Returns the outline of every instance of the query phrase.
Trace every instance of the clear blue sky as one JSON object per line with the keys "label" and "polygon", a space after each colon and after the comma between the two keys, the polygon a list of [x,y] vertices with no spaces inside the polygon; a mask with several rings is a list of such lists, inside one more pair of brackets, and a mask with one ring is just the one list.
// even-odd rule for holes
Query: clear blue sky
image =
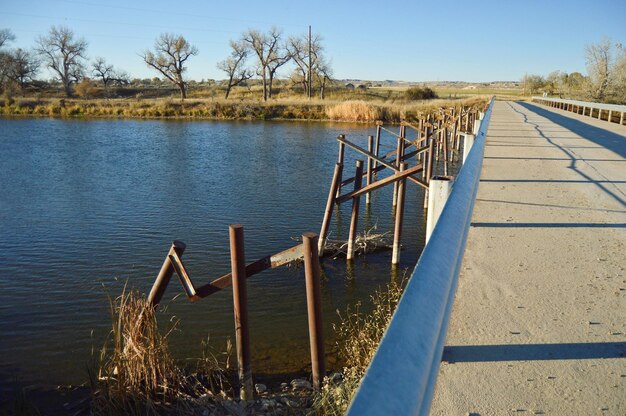
{"label": "clear blue sky", "polygon": [[274,24],[288,34],[304,34],[309,24],[324,37],[327,54],[332,60],[335,77],[374,80],[386,79],[416,81],[458,80],[467,81],[518,80],[527,72],[545,75],[554,70],[585,72],[584,47],[607,36],[615,42],[626,43],[626,0],[541,0],[509,1],[505,0],[467,1],[450,0],[428,1],[415,0],[357,1],[352,2],[319,0],[314,2],[255,0],[211,1],[45,0],[0,0],[0,28],[9,28],[17,35],[15,47],[31,48],[37,35],[46,33],[51,25],[66,25],[89,42],[89,58],[101,56],[116,66],[127,71],[134,77],[152,77],[158,75],[145,66],[137,54],[151,46],[160,32],[180,33],[199,49],[199,55],[189,61],[188,77],[192,79],[224,78],[214,65],[228,55],[228,41],[237,37],[248,28],[266,30]]}

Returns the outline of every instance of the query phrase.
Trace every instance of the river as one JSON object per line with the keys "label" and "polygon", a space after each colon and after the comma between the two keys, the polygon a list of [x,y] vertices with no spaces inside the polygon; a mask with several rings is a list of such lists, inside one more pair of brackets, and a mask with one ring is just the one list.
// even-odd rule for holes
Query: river
{"label": "river", "polygon": [[[85,381],[93,352],[99,350],[110,328],[107,296],[118,296],[124,284],[148,293],[173,239],[186,242],[185,265],[197,286],[230,271],[228,224],[241,222],[245,229],[246,260],[250,261],[291,247],[303,232],[319,230],[337,152],[336,135],[342,134],[365,147],[368,134],[374,134],[373,126],[331,123],[14,119],[0,119],[0,230],[0,379],[55,383],[79,383]],[[248,281],[253,373],[284,373],[308,368],[308,338],[304,279],[302,267],[285,267],[257,274]],[[390,251],[367,254],[348,266],[344,258],[323,259],[323,314],[328,337],[327,349],[332,352],[332,324],[337,322],[337,312],[358,301],[366,301],[373,290],[414,265],[423,246],[422,192],[408,182],[400,271],[390,268]],[[231,289],[224,290],[196,303],[188,303],[175,277],[164,297],[164,322],[173,314],[180,322],[169,338],[174,357],[192,359],[201,356],[201,341],[208,336],[217,350],[234,334]],[[378,232],[392,232],[391,188],[375,191],[370,208],[362,201],[361,231],[377,226]],[[347,239],[350,204],[345,204],[331,225],[331,237]],[[351,175],[357,154],[347,150],[345,176]],[[384,135],[381,151],[389,151],[395,139]]]}

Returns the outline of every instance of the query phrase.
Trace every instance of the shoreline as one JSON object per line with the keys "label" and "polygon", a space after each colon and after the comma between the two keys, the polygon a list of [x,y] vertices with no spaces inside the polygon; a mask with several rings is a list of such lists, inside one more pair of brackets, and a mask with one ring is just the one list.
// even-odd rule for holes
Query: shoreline
{"label": "shoreline", "polygon": [[4,99],[0,106],[0,117],[17,118],[33,118],[134,120],[233,121],[289,121],[373,124],[379,121],[390,123],[396,123],[417,118],[421,115],[434,112],[443,107],[462,106],[471,106],[484,101],[484,97],[478,97],[459,99],[440,99],[411,102],[389,102],[356,100],[340,101],[306,101],[278,100],[269,102],[202,99],[188,99],[184,101],[169,99],[86,99],[40,98],[24,97],[18,98]]}

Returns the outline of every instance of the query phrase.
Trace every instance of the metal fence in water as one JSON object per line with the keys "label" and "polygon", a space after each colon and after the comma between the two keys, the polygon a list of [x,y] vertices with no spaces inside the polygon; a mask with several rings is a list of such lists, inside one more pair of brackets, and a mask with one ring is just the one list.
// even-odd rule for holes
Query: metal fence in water
{"label": "metal fence in water", "polygon": [[377,351],[348,410],[348,415],[407,415],[412,414],[425,415],[429,412],[443,350],[448,325],[478,186],[482,165],[486,135],[493,105],[493,98],[485,113],[473,145],[454,184],[450,195],[433,232],[419,260]]}

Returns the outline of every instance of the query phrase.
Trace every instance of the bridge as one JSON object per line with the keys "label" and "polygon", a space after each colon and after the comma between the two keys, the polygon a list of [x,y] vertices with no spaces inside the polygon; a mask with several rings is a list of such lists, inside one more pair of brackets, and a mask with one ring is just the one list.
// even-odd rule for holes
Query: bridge
{"label": "bridge", "polygon": [[623,124],[626,107],[539,98],[532,102],[495,101],[488,110],[474,145],[388,329],[349,410],[349,415],[411,414],[460,415],[549,414],[583,414],[626,415],[626,128]]}

